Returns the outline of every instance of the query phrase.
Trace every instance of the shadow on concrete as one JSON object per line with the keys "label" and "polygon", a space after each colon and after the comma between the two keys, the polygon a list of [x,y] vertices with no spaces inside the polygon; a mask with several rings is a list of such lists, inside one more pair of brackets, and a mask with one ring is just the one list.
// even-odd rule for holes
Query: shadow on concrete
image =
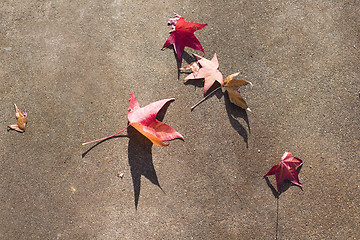
{"label": "shadow on concrete", "polygon": [[[269,177],[264,177],[266,182],[268,186],[271,190],[273,194],[276,199],[277,203],[277,210],[276,224],[275,222],[276,227],[275,231],[276,231],[275,239],[277,240],[278,239],[278,235],[279,217],[279,198],[282,193],[286,191],[289,187],[293,185],[299,187],[302,191],[302,187],[292,183],[290,181],[286,180],[285,180],[283,184],[280,188],[279,191],[281,192],[278,192],[275,188],[270,182],[268,178]],[[296,171],[299,174],[303,165],[302,165],[298,167]]]}
{"label": "shadow on concrete", "polygon": [[268,186],[271,190],[274,196],[274,197],[278,199],[280,194],[279,194],[273,185],[272,185],[267,176],[265,177],[264,178]]}
{"label": "shadow on concrete", "polygon": [[180,79],[180,75],[182,72],[178,69],[182,67],[182,59],[183,59],[188,63],[184,65],[187,65],[193,62],[197,61],[197,59],[193,56],[189,54],[184,50],[181,57],[181,61],[179,61],[177,55],[173,46],[172,44],[164,49],[169,49],[173,50],[174,57],[177,63],[178,75],[178,79]]}
{"label": "shadow on concrete", "polygon": [[[134,194],[134,198],[135,208],[137,209],[138,204],[140,195],[141,185],[141,177],[142,175],[155,185],[157,186],[164,192],[159,183],[156,172],[154,168],[152,156],[152,149],[153,143],[143,135],[130,125],[127,130],[130,138],[128,148],[128,158],[133,182]],[[158,113],[156,117],[159,121],[163,121],[166,111],[172,101],[168,101],[162,108]]]}
{"label": "shadow on concrete", "polygon": [[250,135],[251,130],[250,128],[249,121],[246,110],[231,103],[229,97],[227,93],[225,93],[225,105],[229,120],[232,126],[243,139],[246,144],[247,149],[248,147],[248,135],[246,129],[241,125],[237,119],[238,117],[242,118],[246,122],[249,133]]}
{"label": "shadow on concrete", "polygon": [[151,182],[157,186],[162,190],[158,180],[156,172],[154,168],[152,156],[152,142],[134,128],[131,125],[127,130],[130,138],[128,146],[128,160],[130,167],[131,174],[133,183],[134,193],[134,198],[135,208],[137,209],[138,204],[140,195],[141,185],[141,176],[145,177]]}
{"label": "shadow on concrete", "polygon": [[82,154],[82,158],[84,158],[89,152],[102,143],[111,139],[117,138],[130,137],[127,135],[117,135],[119,136],[115,136],[104,140],[98,142],[94,145],[88,149],[88,150],[83,153]]}
{"label": "shadow on concrete", "polygon": [[[141,174],[162,190],[157,177],[156,172],[154,168],[152,157],[152,142],[130,125],[127,129],[128,135],[115,136],[111,138],[103,140],[95,144],[82,154],[83,159],[89,152],[102,143],[111,139],[116,138],[127,137],[129,138],[128,151],[128,161],[130,166],[130,170],[133,182],[134,194],[134,198],[135,208],[137,209],[140,194],[141,178]],[[163,119],[165,112],[161,113],[165,107],[165,109],[169,106],[164,106],[164,108],[159,112]]]}
{"label": "shadow on concrete", "polygon": [[277,206],[276,212],[277,214],[275,225],[276,226],[275,229],[276,234],[275,237],[276,240],[278,239],[278,232],[279,216],[279,198],[280,194],[278,193],[274,187],[270,182],[268,178],[269,177],[264,177],[267,184],[271,190],[275,198],[276,198]]}
{"label": "shadow on concrete", "polygon": [[[183,58],[186,62],[185,66],[193,62],[197,61],[197,60],[194,56],[190,55],[184,50],[182,56],[181,61]],[[182,73],[186,73],[178,69],[182,67],[182,61],[179,62],[177,58],[177,56],[174,49],[173,48],[174,54],[174,56],[177,62],[178,75],[178,79],[180,79],[180,74]],[[186,72],[189,74],[192,72]]]}
{"label": "shadow on concrete", "polygon": [[[192,55],[188,54],[184,49],[182,56],[182,60],[183,58],[186,62],[186,66],[187,65],[196,61],[197,61],[196,57]],[[174,54],[176,58],[177,59],[175,51],[174,50]],[[178,62],[180,65],[180,66],[179,69],[181,66],[181,65],[182,64]]]}
{"label": "shadow on concrete", "polygon": [[[205,101],[210,98],[214,95],[219,99],[224,95],[221,90],[220,92],[221,86],[217,81],[208,89],[207,93],[208,94],[191,107],[191,111],[192,111],[198,106]],[[187,85],[194,85],[196,89],[196,87],[203,87],[204,83],[205,82],[200,79],[195,79],[191,80],[189,80],[183,84]]]}
{"label": "shadow on concrete", "polygon": [[[100,144],[104,142],[113,138],[125,137],[129,137],[128,152],[128,161],[130,166],[130,170],[133,182],[134,194],[134,198],[135,208],[137,209],[138,204],[140,195],[141,185],[141,176],[145,177],[151,182],[158,187],[164,192],[159,183],[155,169],[153,164],[152,153],[152,149],[153,143],[143,135],[134,128],[132,126],[128,126],[127,131],[128,135],[115,136],[111,138],[103,140],[97,143],[82,154],[82,159],[93,149]],[[158,113],[156,117],[159,121],[162,121],[165,115],[167,109],[172,101],[168,101]]]}
{"label": "shadow on concrete", "polygon": [[[216,81],[211,87],[208,91],[209,95],[206,95],[206,99],[200,100],[201,103],[214,96],[215,94],[218,99],[219,99],[223,96],[224,96],[226,109],[229,120],[232,126],[243,139],[246,144],[247,149],[248,147],[248,134],[245,128],[239,122],[236,118],[242,118],[246,122],[249,133],[250,135],[251,131],[251,130],[248,117],[247,112],[246,110],[241,108],[230,102],[230,100],[228,94],[217,90],[220,90],[221,84]],[[191,84],[197,86],[203,86],[203,82],[201,82],[198,80],[189,80],[184,84]],[[192,112],[195,108],[196,107],[192,107]],[[198,106],[201,104],[197,105]]]}
{"label": "shadow on concrete", "polygon": [[[207,93],[206,98],[210,98],[211,97],[214,95],[216,95],[219,100],[223,95],[223,93],[222,92],[217,90],[217,89],[221,89],[221,86],[219,82],[215,81],[213,85],[208,89]],[[183,83],[186,85],[193,85],[196,87],[204,87],[204,79],[190,79]],[[190,72],[181,71],[181,73],[185,73],[190,74]],[[214,93],[212,92],[215,91]]]}

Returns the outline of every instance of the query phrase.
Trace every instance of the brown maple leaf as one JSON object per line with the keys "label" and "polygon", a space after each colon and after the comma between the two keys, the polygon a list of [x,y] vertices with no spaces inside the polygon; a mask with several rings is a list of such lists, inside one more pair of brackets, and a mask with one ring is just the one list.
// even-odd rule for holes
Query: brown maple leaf
{"label": "brown maple leaf", "polygon": [[[197,106],[204,101],[215,92],[223,87],[224,87],[228,94],[230,102],[246,110],[251,111],[244,99],[241,97],[239,88],[242,86],[249,84],[252,86],[252,83],[248,81],[239,79],[234,79],[240,72],[229,75],[222,83],[221,86],[218,87],[208,94],[201,100],[193,106],[191,107],[191,111],[192,110]],[[180,68],[180,70],[191,70],[192,72],[188,77],[183,80],[185,81],[192,78],[200,78],[199,75],[200,70],[204,68],[199,68],[199,64],[196,62],[194,62],[184,67]]]}
{"label": "brown maple leaf", "polygon": [[240,72],[229,75],[224,81],[224,87],[228,93],[230,101],[230,102],[240,107],[249,111],[251,111],[244,99],[241,97],[239,88],[242,86],[249,84],[252,86],[252,83],[248,81],[239,79],[235,79],[233,78],[239,74],[239,73]]}

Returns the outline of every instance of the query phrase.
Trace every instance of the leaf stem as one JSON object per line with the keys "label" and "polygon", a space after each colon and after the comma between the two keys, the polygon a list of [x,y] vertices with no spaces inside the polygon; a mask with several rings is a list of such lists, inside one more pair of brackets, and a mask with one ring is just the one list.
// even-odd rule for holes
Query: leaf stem
{"label": "leaf stem", "polygon": [[81,144],[83,145],[89,144],[91,143],[100,141],[108,139],[115,136],[119,134],[129,127],[130,125],[129,123],[129,125],[125,127],[125,128],[118,132],[110,136],[99,139],[84,143]]}
{"label": "leaf stem", "polygon": [[222,86],[220,86],[207,95],[201,100],[197,103],[191,107],[191,111],[194,111],[192,110],[204,101],[215,92],[220,89],[221,89]]}

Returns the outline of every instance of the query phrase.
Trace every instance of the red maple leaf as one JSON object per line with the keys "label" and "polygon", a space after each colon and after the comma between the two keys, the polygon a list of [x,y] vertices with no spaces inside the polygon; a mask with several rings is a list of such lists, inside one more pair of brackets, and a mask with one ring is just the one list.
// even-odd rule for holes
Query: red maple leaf
{"label": "red maple leaf", "polygon": [[166,146],[169,145],[163,142],[164,141],[172,140],[177,138],[184,139],[183,136],[168,125],[156,119],[158,112],[163,108],[166,103],[171,102],[175,100],[174,98],[166,99],[154,102],[142,108],[140,108],[139,104],[134,94],[131,92],[131,97],[128,110],[128,115],[129,125],[117,133],[107,137],[84,143],[83,145],[107,139],[115,136],[119,134],[131,125],[146,137],[154,144],[160,146]]}
{"label": "red maple leaf", "polygon": [[195,38],[194,32],[201,29],[207,25],[208,24],[201,24],[193,22],[185,22],[184,18],[179,16],[180,15],[175,14],[175,16],[180,17],[179,19],[175,18],[175,22],[174,23],[174,19],[169,19],[169,23],[170,23],[170,21],[173,26],[176,22],[175,28],[171,31],[171,34],[166,41],[163,47],[163,49],[173,44],[174,46],[175,51],[177,55],[179,62],[181,61],[181,57],[185,46],[187,46],[200,51],[204,52],[204,50],[199,41],[196,37]]}
{"label": "red maple leaf", "polygon": [[277,191],[280,192],[279,190],[285,179],[299,186],[303,186],[302,185],[299,181],[298,174],[296,170],[296,168],[302,165],[302,160],[298,158],[292,156],[291,152],[286,151],[283,155],[279,164],[272,167],[270,170],[264,177],[271,175],[275,175],[276,179],[277,187]]}
{"label": "red maple leaf", "polygon": [[196,54],[194,54],[198,61],[197,62],[201,65],[201,69],[194,63],[191,64],[187,66],[180,68],[180,70],[184,70],[191,69],[192,73],[187,76],[183,81],[185,82],[191,79],[203,79],[204,81],[204,97],[210,88],[215,82],[216,80],[222,87],[224,84],[223,77],[221,73],[218,69],[219,65],[216,53],[215,53],[211,61],[207,59]]}

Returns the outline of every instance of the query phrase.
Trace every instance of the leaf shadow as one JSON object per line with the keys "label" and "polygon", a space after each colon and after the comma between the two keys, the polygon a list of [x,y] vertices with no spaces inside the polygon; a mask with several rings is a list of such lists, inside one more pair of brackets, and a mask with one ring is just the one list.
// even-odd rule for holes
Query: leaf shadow
{"label": "leaf shadow", "polygon": [[[189,54],[184,50],[181,57],[181,61],[178,60],[175,50],[174,51],[174,55],[176,59],[177,63],[178,75],[178,80],[180,79],[180,75],[181,73],[185,73],[185,72],[180,70],[180,69],[182,66],[182,60],[183,58],[186,62],[186,66],[187,65],[193,62],[197,61],[197,59],[193,56]],[[186,73],[190,74],[189,72]]]}
{"label": "leaf shadow", "polygon": [[165,104],[164,105],[159,111],[156,116],[156,119],[160,121],[163,121],[166,112],[171,103],[175,101],[176,100],[172,100],[170,101],[169,101]]}
{"label": "leaf shadow", "polygon": [[[102,143],[111,139],[116,138],[129,137],[128,150],[128,162],[130,166],[130,170],[132,178],[134,191],[134,198],[135,208],[137,209],[138,204],[140,195],[141,175],[147,178],[151,182],[156,185],[164,192],[159,183],[156,172],[154,168],[152,157],[152,142],[130,125],[127,129],[128,134],[126,135],[115,136],[111,138],[100,141],[91,147],[81,155],[83,159],[89,152]],[[163,119],[164,115],[169,104],[168,102],[158,113],[158,119]]]}
{"label": "leaf shadow", "polygon": [[128,160],[133,183],[134,195],[134,199],[135,209],[137,209],[140,195],[141,185],[141,176],[144,176],[146,178],[152,183],[160,188],[164,192],[159,183],[155,169],[153,164],[152,153],[152,142],[130,125],[127,130],[129,136],[128,153]]}
{"label": "leaf shadow", "polygon": [[[287,190],[290,186],[294,185],[298,187],[302,190],[302,187],[292,183],[290,181],[286,180],[284,182],[280,187],[279,192],[274,187],[269,180],[268,177],[264,177],[265,180],[268,186],[271,190],[277,202],[277,206],[276,210],[277,214],[275,225],[275,229],[276,235],[275,239],[277,240],[278,239],[278,235],[279,217],[279,198],[281,194]],[[300,173],[302,166],[301,164],[296,170],[298,174]]]}
{"label": "leaf shadow", "polygon": [[190,55],[187,51],[184,50],[182,56],[182,60],[183,58],[186,62],[186,64],[189,64],[194,62],[197,61],[196,57],[194,55]]}
{"label": "leaf shadow", "polygon": [[274,195],[274,197],[278,199],[280,195],[275,188],[271,183],[268,178],[267,176],[265,177],[264,178],[268,186],[271,190],[273,195]]}
{"label": "leaf shadow", "polygon": [[183,59],[189,64],[196,61],[196,58],[184,50],[181,57],[181,60],[179,61],[173,45],[171,45],[165,48],[170,49],[174,50],[173,51],[174,57],[176,61],[177,65],[178,73],[178,79],[180,79],[180,74],[183,73],[183,72],[178,69],[181,68],[182,63],[182,59]]}
{"label": "leaf shadow", "polygon": [[[134,195],[134,199],[135,209],[137,209],[139,201],[141,188],[141,176],[143,176],[149,180],[152,183],[157,186],[165,193],[160,184],[153,164],[152,153],[152,149],[153,143],[147,138],[130,125],[127,130],[129,138],[128,151],[128,160],[133,183]],[[156,117],[159,121],[163,121],[167,109],[174,100],[168,102],[161,108]]]}
{"label": "leaf shadow", "polygon": [[[271,190],[275,198],[279,198],[281,194],[288,190],[290,186],[294,186],[299,187],[302,191],[302,187],[298,185],[294,184],[288,180],[285,180],[283,184],[280,186],[279,193],[271,183],[268,178],[269,177],[265,177],[265,180],[268,186]],[[297,171],[298,175],[299,174],[303,165],[302,165],[298,167],[296,171]]]}
{"label": "leaf shadow", "polygon": [[[129,138],[128,149],[128,161],[132,178],[134,191],[134,202],[136,210],[137,210],[140,195],[141,183],[141,176],[143,176],[155,185],[157,186],[165,193],[160,184],[153,164],[152,153],[152,149],[153,143],[133,127],[130,124],[127,128],[127,135],[121,135],[110,138],[100,141],[86,151],[82,155],[82,159],[92,150],[100,144],[112,138],[127,137]],[[166,111],[169,106],[174,100],[169,101],[161,108],[156,117],[160,121],[162,121],[165,115]]]}
{"label": "leaf shadow", "polygon": [[201,79],[190,79],[185,82],[183,83],[186,85],[192,85],[196,88],[194,89],[198,88],[196,87],[200,88],[204,86],[204,81]]}
{"label": "leaf shadow", "polygon": [[[204,88],[204,79],[190,79],[183,83],[186,85],[192,85],[196,87],[194,88],[199,87]],[[213,95],[213,93],[212,92],[218,88],[222,86],[221,85],[218,81],[215,81],[213,85],[208,89],[206,97],[207,96],[208,96],[207,98],[213,97],[207,95]],[[215,94],[219,100],[223,95],[224,94],[219,91],[216,91]]]}
{"label": "leaf shadow", "polygon": [[94,145],[84,152],[82,154],[82,158],[84,158],[89,152],[102,143],[111,139],[117,138],[130,137],[127,135],[119,135],[112,137],[98,142]]}
{"label": "leaf shadow", "polygon": [[277,203],[277,207],[276,211],[277,215],[275,225],[275,229],[276,235],[275,239],[277,240],[278,238],[278,231],[279,215],[279,197],[280,195],[274,187],[270,182],[268,178],[269,177],[264,177],[266,182],[268,186],[271,190],[273,194],[276,199]]}
{"label": "leaf shadow", "polygon": [[26,131],[22,131],[12,128],[11,129],[8,125],[7,129],[8,133],[10,131],[14,131],[19,133],[23,133]]}
{"label": "leaf shadow", "polygon": [[246,110],[241,108],[230,102],[230,101],[229,97],[227,93],[225,93],[225,105],[229,120],[232,126],[243,139],[246,144],[246,148],[248,148],[248,134],[245,128],[239,122],[236,118],[242,118],[246,122],[249,133],[250,135],[251,131],[251,130],[248,117],[247,112]]}

